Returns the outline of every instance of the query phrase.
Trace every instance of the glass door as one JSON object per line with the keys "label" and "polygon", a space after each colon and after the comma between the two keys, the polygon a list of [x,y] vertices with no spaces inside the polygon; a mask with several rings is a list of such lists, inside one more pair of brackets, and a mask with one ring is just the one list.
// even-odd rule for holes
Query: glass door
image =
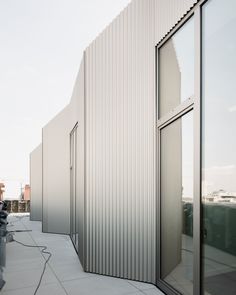
{"label": "glass door", "polygon": [[161,262],[161,279],[166,282],[169,286],[183,294],[189,295],[193,294],[193,111],[190,111],[172,122],[160,130],[160,197],[161,230],[160,237],[161,245],[160,250]]}
{"label": "glass door", "polygon": [[76,185],[77,165],[77,159],[76,155],[77,149],[77,124],[73,129],[70,134],[70,193],[71,197],[70,216],[70,235],[73,243],[77,251],[78,251],[78,231],[77,227],[78,227],[76,220],[77,220],[76,199],[76,192],[77,194]]}
{"label": "glass door", "polygon": [[236,0],[230,0],[224,1],[218,0],[210,0],[202,6],[202,96],[203,113],[202,124],[203,129],[202,146],[202,190],[203,218],[202,222],[203,228],[203,250],[202,261],[203,269],[202,294],[213,295],[232,295],[236,294],[236,137],[235,133],[236,129],[236,85],[235,81],[236,73],[236,36],[235,32],[236,24]]}
{"label": "glass door", "polygon": [[236,22],[236,0],[223,1],[219,0],[200,0],[168,36],[163,39],[157,47],[157,60],[158,119],[157,124],[158,134],[158,240],[157,285],[168,294],[220,295],[224,294],[231,295],[236,294],[236,233],[235,229],[236,215],[236,142],[235,138],[236,114],[236,101],[235,97],[236,89],[235,77],[236,71],[236,36],[235,32]]}
{"label": "glass door", "polygon": [[158,198],[158,252],[157,285],[168,294],[177,294],[190,295],[197,294],[194,286],[196,269],[195,263],[197,254],[195,243],[198,237],[195,233],[197,227],[197,223],[195,219],[196,209],[196,194],[194,184],[196,160],[195,154],[196,134],[195,99],[196,94],[195,83],[195,76],[196,72],[195,67],[195,39],[194,35],[196,23],[195,16],[190,15],[178,29],[168,38],[162,41],[158,46],[158,105]]}

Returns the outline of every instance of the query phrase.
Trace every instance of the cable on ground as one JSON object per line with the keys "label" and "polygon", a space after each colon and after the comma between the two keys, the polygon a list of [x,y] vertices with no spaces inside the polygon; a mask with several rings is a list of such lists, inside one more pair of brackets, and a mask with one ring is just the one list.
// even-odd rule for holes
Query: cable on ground
{"label": "cable on ground", "polygon": [[19,241],[14,238],[13,237],[13,241],[23,246],[33,248],[37,248],[41,249],[41,253],[49,255],[47,259],[46,260],[44,256],[43,256],[45,260],[45,261],[42,273],[41,274],[38,284],[34,292],[34,295],[36,295],[37,292],[41,284],[44,273],[45,273],[46,267],[52,255],[52,253],[48,251],[45,250],[47,250],[47,246],[33,245],[28,245],[23,243]]}

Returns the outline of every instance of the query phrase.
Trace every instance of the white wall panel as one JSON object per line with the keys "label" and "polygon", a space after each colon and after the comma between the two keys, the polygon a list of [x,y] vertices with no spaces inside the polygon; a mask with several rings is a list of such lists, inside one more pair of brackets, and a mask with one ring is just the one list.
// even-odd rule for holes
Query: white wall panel
{"label": "white wall panel", "polygon": [[84,249],[83,245],[84,221],[84,61],[82,61],[80,68],[73,91],[72,97],[69,105],[65,108],[43,128],[43,232],[70,234],[70,132],[78,121],[78,133],[77,144],[78,148],[77,155],[77,205],[79,232],[80,241],[79,256],[83,264],[83,253]]}
{"label": "white wall panel", "polygon": [[92,44],[85,51],[86,119],[86,218],[87,230],[86,247],[87,253],[86,258],[88,271],[109,275],[151,282],[155,283],[156,277],[156,209],[156,134],[155,125],[156,121],[155,82],[155,46],[183,16],[195,2],[194,0],[134,0]]}
{"label": "white wall panel", "polygon": [[32,151],[30,155],[30,180],[31,192],[30,211],[30,220],[35,221],[41,221],[42,219],[42,144],[40,144],[37,148]]}
{"label": "white wall panel", "polygon": [[73,118],[70,104],[43,128],[43,231],[48,232],[65,234],[69,234],[70,230],[70,160],[70,139],[69,135],[71,130],[73,127]]}

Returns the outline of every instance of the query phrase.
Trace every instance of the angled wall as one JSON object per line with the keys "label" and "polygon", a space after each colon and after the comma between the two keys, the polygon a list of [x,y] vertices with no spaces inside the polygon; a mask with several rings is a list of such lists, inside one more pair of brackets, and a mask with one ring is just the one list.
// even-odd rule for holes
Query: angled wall
{"label": "angled wall", "polygon": [[31,152],[30,157],[30,181],[31,191],[30,195],[31,199],[30,204],[30,220],[35,221],[41,221],[42,219],[42,144],[41,144]]}
{"label": "angled wall", "polygon": [[76,190],[79,249],[78,253],[86,271],[155,283],[156,279],[156,204],[156,101],[155,90],[157,85],[156,78],[156,45],[186,13],[196,1],[192,0],[135,0],[103,31],[86,50],[75,85],[70,104],[43,128],[43,231],[48,232],[70,234],[70,132],[78,121],[77,171]]}
{"label": "angled wall", "polygon": [[77,134],[76,143],[77,147],[76,154],[76,183],[75,188],[76,202],[76,206],[75,210],[76,214],[76,224],[78,243],[75,247],[78,252],[79,257],[81,262],[84,267],[85,265],[85,240],[84,238],[86,233],[85,232],[85,188],[84,184],[85,180],[84,174],[85,166],[85,145],[84,136],[85,138],[84,110],[85,106],[84,101],[84,70],[85,66],[83,57],[80,67],[74,88],[70,104],[72,121],[74,127],[77,122]]}
{"label": "angled wall", "polygon": [[192,0],[135,0],[103,31],[86,50],[85,55],[86,139],[86,185],[86,270],[93,272],[155,283],[156,279],[156,130],[155,68],[155,46],[185,14],[196,1]]}
{"label": "angled wall", "polygon": [[70,105],[68,105],[54,118],[43,128],[42,144],[43,156],[43,225],[42,223],[43,232],[47,232],[65,234],[69,234],[70,230],[70,154],[70,131],[73,127],[73,119],[71,115],[72,113]]}

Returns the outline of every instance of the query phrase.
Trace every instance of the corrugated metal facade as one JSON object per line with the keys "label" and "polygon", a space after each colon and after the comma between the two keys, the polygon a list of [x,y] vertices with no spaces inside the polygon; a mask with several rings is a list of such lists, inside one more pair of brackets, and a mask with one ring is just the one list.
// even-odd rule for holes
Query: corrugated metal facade
{"label": "corrugated metal facade", "polygon": [[156,134],[155,125],[156,121],[155,80],[155,46],[183,16],[196,1],[192,0],[135,0],[125,9],[103,33],[86,49],[85,58],[86,142],[86,264],[86,270],[97,273],[156,283],[156,278],[156,186]]}
{"label": "corrugated metal facade", "polygon": [[30,213],[30,220],[35,221],[41,221],[42,219],[42,144],[41,144],[31,152],[30,157],[30,179],[31,191],[30,196],[31,194]]}

